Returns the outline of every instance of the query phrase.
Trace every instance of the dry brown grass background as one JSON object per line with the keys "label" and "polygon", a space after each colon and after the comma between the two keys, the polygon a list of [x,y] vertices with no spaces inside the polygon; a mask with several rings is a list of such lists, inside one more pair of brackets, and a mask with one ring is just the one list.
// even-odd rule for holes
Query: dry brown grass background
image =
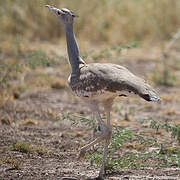
{"label": "dry brown grass background", "polygon": [[59,7],[67,7],[76,13],[81,17],[76,20],[75,29],[78,36],[82,39],[84,38],[89,41],[96,42],[104,42],[113,43],[126,42],[130,40],[155,41],[169,40],[171,38],[172,34],[176,32],[180,25],[179,16],[180,18],[180,2],[177,0],[124,0],[121,1],[117,0],[99,0],[101,1],[93,0],[89,1],[85,0],[66,0],[62,1],[58,0],[33,0],[29,1],[15,0],[5,0],[7,1],[0,0],[0,18],[1,24],[0,31],[5,39],[10,36],[19,36],[26,39],[33,40],[54,40],[63,37],[63,31],[56,18],[48,12],[44,5],[49,4]]}

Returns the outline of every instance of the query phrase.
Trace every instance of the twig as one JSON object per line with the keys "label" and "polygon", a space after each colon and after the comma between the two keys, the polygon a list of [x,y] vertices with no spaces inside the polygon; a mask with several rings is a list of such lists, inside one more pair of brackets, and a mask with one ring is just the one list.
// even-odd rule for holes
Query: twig
{"label": "twig", "polygon": [[180,38],[180,28],[174,35],[171,39],[170,41],[164,50],[163,53],[162,52],[164,58],[167,58],[167,54],[170,49],[176,41],[177,40]]}
{"label": "twig", "polygon": [[165,85],[169,85],[168,80],[169,74],[167,62],[168,54],[169,51],[177,40],[180,38],[180,29],[178,29],[178,30],[173,36],[165,48],[162,53],[161,59],[163,64],[163,84]]}

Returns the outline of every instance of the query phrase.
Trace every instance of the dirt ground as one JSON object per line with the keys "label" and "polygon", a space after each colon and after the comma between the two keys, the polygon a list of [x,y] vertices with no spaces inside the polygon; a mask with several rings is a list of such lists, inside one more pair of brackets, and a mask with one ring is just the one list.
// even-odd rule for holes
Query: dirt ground
{"label": "dirt ground", "polygon": [[[95,179],[98,175],[99,167],[95,163],[91,164],[89,160],[85,159],[77,162],[76,158],[80,148],[92,139],[92,130],[87,126],[82,123],[75,125],[69,120],[63,117],[70,112],[78,116],[82,115],[90,119],[91,115],[90,110],[81,102],[76,98],[71,95],[68,89],[64,88],[62,89],[49,89],[41,91],[28,91],[21,95],[18,99],[8,100],[0,106],[0,114],[5,115],[3,120],[1,120],[0,131],[0,180],[28,180],[32,179],[37,180],[76,179],[80,180],[91,179]],[[145,125],[137,122],[141,119],[145,119],[150,116],[161,121],[166,118],[170,119],[172,123],[179,124],[180,100],[179,87],[173,87],[155,86],[163,101],[156,103],[149,103],[137,97],[117,99],[113,107],[112,118],[112,123],[116,125],[120,125],[124,127],[129,127],[134,133],[142,132],[146,133],[147,137],[154,137],[163,144],[171,144],[177,146],[177,142],[171,138],[169,133],[163,131],[156,135],[153,130]],[[176,167],[159,167],[154,165],[148,167],[140,168],[124,168],[117,170],[107,172],[105,179],[146,179],[150,180],[161,179],[176,180],[180,179],[180,168]],[[134,61],[128,61],[126,66],[133,70],[133,64],[137,64],[137,72],[141,75],[153,70],[154,65],[152,60],[148,65],[147,61],[137,58],[136,62]],[[31,148],[28,153],[16,149],[13,145],[19,142],[28,142]],[[135,111],[129,114],[127,120],[127,109],[133,107]],[[121,113],[118,113],[118,107],[121,107]],[[121,154],[121,148],[117,153]]]}

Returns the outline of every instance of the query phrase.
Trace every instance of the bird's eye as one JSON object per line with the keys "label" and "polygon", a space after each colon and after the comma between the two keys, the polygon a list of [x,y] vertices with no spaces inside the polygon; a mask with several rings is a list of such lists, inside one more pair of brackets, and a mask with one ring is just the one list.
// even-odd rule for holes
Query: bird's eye
{"label": "bird's eye", "polygon": [[61,14],[58,10],[58,13],[57,11],[58,15],[62,15]]}

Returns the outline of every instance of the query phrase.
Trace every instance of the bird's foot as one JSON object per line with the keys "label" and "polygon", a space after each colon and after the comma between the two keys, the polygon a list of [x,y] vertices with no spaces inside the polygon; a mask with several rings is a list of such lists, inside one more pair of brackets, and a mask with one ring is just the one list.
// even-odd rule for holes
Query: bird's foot
{"label": "bird's foot", "polygon": [[96,178],[99,180],[103,180],[104,178],[105,173],[104,169],[104,165],[102,168],[101,166],[101,169],[99,173],[99,176]]}
{"label": "bird's foot", "polygon": [[78,155],[77,160],[82,160],[80,159],[84,158],[86,151],[85,151],[81,149]]}
{"label": "bird's foot", "polygon": [[100,175],[95,179],[100,180],[104,180],[103,175],[102,175],[98,174]]}

